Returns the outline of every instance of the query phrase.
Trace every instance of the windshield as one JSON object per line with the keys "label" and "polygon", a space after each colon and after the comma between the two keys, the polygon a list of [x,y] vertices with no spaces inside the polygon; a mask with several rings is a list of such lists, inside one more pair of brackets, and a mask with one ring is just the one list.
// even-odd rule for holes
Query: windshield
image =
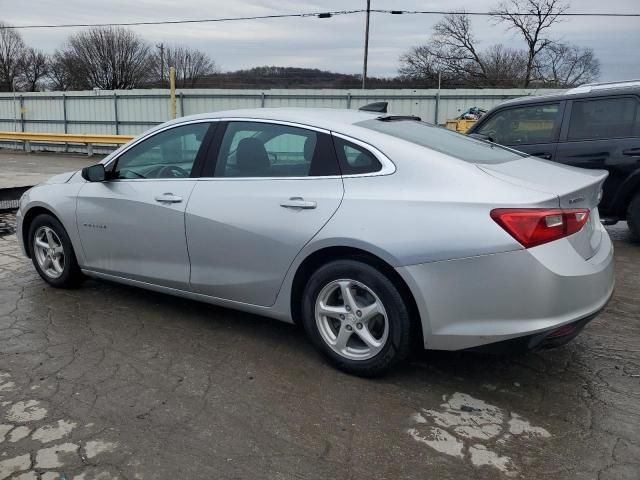
{"label": "windshield", "polygon": [[497,164],[519,159],[528,156],[493,143],[483,141],[423,122],[412,120],[405,120],[383,121],[374,119],[356,123],[356,125],[390,135],[434,150],[467,162],[478,164]]}

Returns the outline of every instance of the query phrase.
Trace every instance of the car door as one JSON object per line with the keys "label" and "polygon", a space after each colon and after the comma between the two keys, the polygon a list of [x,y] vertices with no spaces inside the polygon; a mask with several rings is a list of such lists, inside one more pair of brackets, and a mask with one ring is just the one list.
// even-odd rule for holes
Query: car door
{"label": "car door", "polygon": [[193,291],[220,298],[267,307],[274,303],[285,274],[300,250],[320,230],[336,211],[343,197],[343,185],[329,132],[282,123],[251,120],[229,122],[220,126],[214,140],[218,154],[205,171],[208,177],[199,179],[190,198],[186,214],[186,226],[189,252],[191,260],[191,287]]}
{"label": "car door", "polygon": [[475,132],[488,137],[495,142],[543,159],[555,160],[557,141],[560,129],[565,101],[560,101],[535,104],[517,105],[500,109],[487,118]]}
{"label": "car door", "polygon": [[90,270],[179,289],[188,289],[190,267],[185,235],[184,216],[186,206],[199,175],[207,142],[212,134],[206,135],[213,128],[210,122],[194,122],[170,127],[148,137],[128,149],[107,165],[108,178],[105,182],[86,183],[80,191],[77,200],[77,224],[86,263],[82,267]]}
{"label": "car door", "polygon": [[636,124],[637,119],[640,114],[640,102],[636,96],[628,95],[618,95],[574,100],[569,103],[557,151],[557,161],[569,165],[586,168],[606,170],[610,173],[603,186],[603,197],[599,207],[604,214],[616,214],[609,211],[622,185],[628,177],[638,169],[640,164],[640,133]]}

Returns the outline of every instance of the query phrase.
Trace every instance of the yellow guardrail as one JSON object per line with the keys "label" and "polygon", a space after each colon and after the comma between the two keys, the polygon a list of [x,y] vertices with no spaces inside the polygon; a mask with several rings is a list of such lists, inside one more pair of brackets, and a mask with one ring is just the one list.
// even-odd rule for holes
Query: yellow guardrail
{"label": "yellow guardrail", "polygon": [[39,143],[78,143],[87,145],[89,157],[93,154],[92,144],[112,144],[119,145],[127,143],[135,137],[129,135],[79,134],[21,132],[12,132],[0,131],[0,140],[13,140],[25,142],[25,150],[31,152],[30,142]]}

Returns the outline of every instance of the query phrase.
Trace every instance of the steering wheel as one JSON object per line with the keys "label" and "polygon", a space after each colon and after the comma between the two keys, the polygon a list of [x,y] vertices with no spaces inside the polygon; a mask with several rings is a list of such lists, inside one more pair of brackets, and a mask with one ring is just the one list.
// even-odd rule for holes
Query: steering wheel
{"label": "steering wheel", "polygon": [[189,177],[190,173],[184,169],[178,166],[174,165],[167,165],[169,166],[162,167],[158,173],[159,178],[165,177],[176,178],[185,178]]}

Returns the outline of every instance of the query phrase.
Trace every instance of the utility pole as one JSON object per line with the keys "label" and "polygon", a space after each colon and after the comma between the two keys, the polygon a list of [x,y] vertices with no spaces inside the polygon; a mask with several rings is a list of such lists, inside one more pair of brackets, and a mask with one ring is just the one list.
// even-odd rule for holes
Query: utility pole
{"label": "utility pole", "polygon": [[165,44],[161,43],[160,44],[155,46],[160,50],[160,60],[161,86],[165,85],[164,84],[164,45]]}
{"label": "utility pole", "polygon": [[175,78],[176,72],[175,67],[171,66],[169,69],[170,91],[170,109],[171,119],[176,119],[177,110],[176,107],[176,97],[175,82]]}
{"label": "utility pole", "polygon": [[366,88],[367,69],[368,55],[369,34],[370,12],[370,0],[367,0],[366,22],[365,31],[365,36],[364,59],[363,71],[362,84],[362,89]]}

